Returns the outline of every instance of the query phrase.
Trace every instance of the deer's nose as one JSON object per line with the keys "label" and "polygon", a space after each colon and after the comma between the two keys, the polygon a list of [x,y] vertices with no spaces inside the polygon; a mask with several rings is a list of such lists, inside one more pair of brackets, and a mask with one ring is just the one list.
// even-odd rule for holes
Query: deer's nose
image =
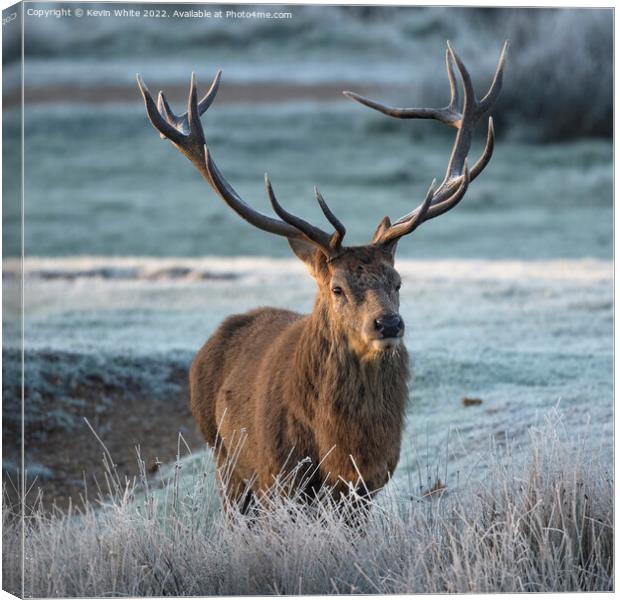
{"label": "deer's nose", "polygon": [[397,314],[387,314],[375,319],[375,329],[381,334],[383,338],[387,338],[398,337],[402,332],[404,325],[402,318]]}

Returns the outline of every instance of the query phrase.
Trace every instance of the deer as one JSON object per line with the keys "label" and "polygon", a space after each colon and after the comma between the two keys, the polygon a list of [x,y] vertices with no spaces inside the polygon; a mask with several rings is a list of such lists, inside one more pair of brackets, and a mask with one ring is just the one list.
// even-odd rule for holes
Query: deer
{"label": "deer", "polygon": [[[265,232],[286,238],[294,254],[303,262],[318,286],[311,314],[305,315],[279,308],[260,308],[226,318],[196,354],[189,372],[190,407],[208,447],[218,448],[217,465],[221,469],[235,459],[220,487],[224,503],[244,513],[268,493],[282,474],[305,462],[311,468],[303,479],[304,498],[310,502],[325,485],[336,502],[356,493],[360,498],[372,498],[391,479],[399,460],[409,389],[409,357],[404,341],[405,324],[399,310],[401,279],[394,265],[398,241],[416,230],[420,225],[453,209],[463,198],[473,180],[484,170],[493,155],[495,135],[492,116],[488,117],[486,141],[483,152],[470,170],[467,158],[476,124],[493,108],[501,89],[508,42],[504,43],[490,87],[482,99],[476,97],[471,76],[449,41],[444,55],[451,97],[445,108],[394,108],[349,91],[342,92],[349,98],[395,119],[433,119],[457,129],[444,179],[438,187],[434,179],[420,205],[392,223],[387,215],[380,221],[368,245],[343,246],[346,230],[315,186],[315,197],[322,212],[334,231],[327,231],[287,211],[278,201],[267,173],[263,182],[275,216],[264,215],[246,203],[219,170],[205,137],[200,118],[214,102],[220,84],[221,70],[217,72],[206,94],[198,101],[196,77],[192,72],[186,113],[175,115],[161,90],[156,103],[139,74],[137,78],[148,118],[162,139],[168,139],[194,166],[222,201],[248,223]],[[244,439],[240,447],[234,443],[243,432]]]}

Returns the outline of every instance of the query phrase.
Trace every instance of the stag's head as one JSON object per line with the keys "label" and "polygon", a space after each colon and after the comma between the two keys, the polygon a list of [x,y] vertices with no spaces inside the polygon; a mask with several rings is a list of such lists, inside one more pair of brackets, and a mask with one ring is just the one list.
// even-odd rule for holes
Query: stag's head
{"label": "stag's head", "polygon": [[[413,232],[419,225],[452,209],[462,199],[470,184],[487,165],[492,155],[494,142],[493,122],[489,116],[486,145],[483,154],[469,170],[467,160],[475,126],[483,115],[489,112],[500,92],[507,43],[502,50],[494,77],[487,94],[480,100],[476,98],[470,75],[459,57],[448,42],[445,59],[451,94],[450,102],[445,108],[392,108],[350,92],[344,92],[348,97],[389,116],[405,119],[421,118],[437,120],[455,128],[457,132],[444,180],[437,188],[432,182],[423,202],[415,209],[392,223],[388,217],[383,218],[369,244],[364,246],[346,247],[342,244],[346,228],[329,208],[319,192],[315,190],[317,201],[323,213],[335,230],[329,233],[286,211],[278,201],[269,180],[265,175],[265,185],[273,210],[279,218],[270,217],[255,210],[242,199],[218,169],[207,146],[200,118],[213,102],[219,87],[221,72],[217,73],[209,90],[202,99],[198,100],[195,78],[192,74],[187,112],[176,116],[161,91],[156,104],[139,75],[138,80],[150,121],[164,139],[168,139],[192,162],[224,202],[245,220],[264,231],[286,237],[295,254],[304,262],[317,282],[319,289],[318,303],[327,314],[333,327],[346,337],[351,348],[360,355],[377,355],[401,345],[405,326],[399,311],[400,278],[394,267],[394,256],[399,239]],[[455,67],[459,74],[463,95],[462,103],[456,82]]]}
{"label": "stag's head", "polygon": [[331,327],[338,339],[346,339],[350,348],[361,357],[368,358],[380,353],[397,348],[402,342],[405,326],[399,311],[399,294],[401,279],[394,266],[394,256],[390,248],[374,245],[344,248],[330,257],[305,242],[294,241],[290,243],[296,255],[303,260],[318,284],[318,305],[327,316]]}

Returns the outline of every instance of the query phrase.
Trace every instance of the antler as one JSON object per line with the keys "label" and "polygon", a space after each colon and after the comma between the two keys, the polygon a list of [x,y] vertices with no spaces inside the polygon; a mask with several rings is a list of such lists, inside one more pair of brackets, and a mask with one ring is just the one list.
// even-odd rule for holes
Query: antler
{"label": "antler", "polygon": [[141,77],[137,74],[137,81],[145,103],[147,114],[152,124],[159,132],[162,139],[168,139],[193,163],[204,178],[226,204],[244,219],[259,229],[288,238],[310,242],[320,249],[328,258],[332,258],[338,254],[346,231],[343,225],[333,214],[315,187],[317,200],[324,214],[336,230],[332,235],[285,210],[277,201],[267,174],[265,174],[265,185],[272,207],[280,219],[272,218],[257,211],[245,202],[228,182],[217,167],[207,146],[200,118],[213,102],[218,90],[222,71],[218,71],[208,91],[202,99],[198,102],[196,79],[192,72],[187,112],[178,116],[173,113],[163,93],[159,93],[157,105]]}
{"label": "antler", "polygon": [[[342,92],[348,97],[392,117],[404,119],[435,119],[458,129],[445,176],[438,189],[434,190],[435,180],[431,185],[424,201],[419,207],[399,219],[392,225],[388,217],[384,218],[372,243],[384,245],[391,243],[414,230],[423,222],[443,214],[455,206],[463,197],[470,183],[481,173],[491,158],[494,147],[494,135],[493,120],[489,116],[486,145],[483,153],[469,172],[466,159],[470,149],[474,129],[480,118],[491,109],[500,93],[504,66],[508,43],[504,43],[492,83],[487,93],[481,100],[477,100],[470,76],[462,61],[448,42],[445,59],[451,94],[450,103],[444,108],[395,108],[381,104],[349,91]],[[463,100],[462,109],[458,109],[459,97],[453,65],[457,67],[463,88]]]}

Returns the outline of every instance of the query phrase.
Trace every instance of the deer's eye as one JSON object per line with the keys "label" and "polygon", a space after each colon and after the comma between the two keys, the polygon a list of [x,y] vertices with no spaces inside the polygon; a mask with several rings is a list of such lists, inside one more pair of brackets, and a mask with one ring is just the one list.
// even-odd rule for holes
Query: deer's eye
{"label": "deer's eye", "polygon": [[334,286],[332,289],[333,294],[339,296],[340,296],[344,293],[343,292],[342,288],[338,286]]}

